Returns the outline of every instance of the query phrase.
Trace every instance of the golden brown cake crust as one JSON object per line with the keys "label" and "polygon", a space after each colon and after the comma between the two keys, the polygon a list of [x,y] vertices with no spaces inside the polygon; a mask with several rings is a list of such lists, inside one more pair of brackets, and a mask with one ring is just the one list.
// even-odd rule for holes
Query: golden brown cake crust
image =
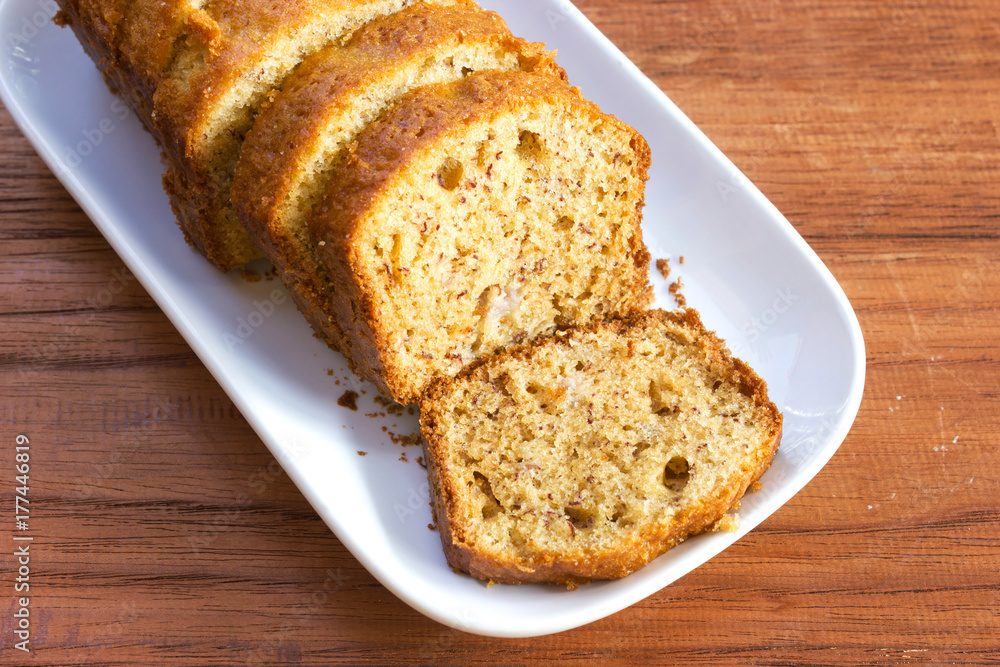
{"label": "golden brown cake crust", "polygon": [[152,121],[154,114],[154,93],[169,75],[169,67],[182,42],[208,40],[215,31],[211,26],[206,33],[203,26],[212,23],[203,9],[194,9],[190,0],[58,0],[63,12],[90,56],[109,80],[114,91],[124,97],[143,118],[151,132],[161,141],[165,137]]}
{"label": "golden brown cake crust", "polygon": [[178,42],[182,37],[188,25],[191,3],[186,0],[132,0],[125,4],[115,49],[119,68],[131,78],[132,84],[152,106],[154,94],[166,75]]}
{"label": "golden brown cake crust", "polygon": [[[732,356],[718,337],[705,329],[695,310],[667,312],[656,310],[631,315],[625,318],[592,323],[588,326],[540,339],[531,344],[514,347],[494,356],[476,361],[452,379],[442,378],[434,383],[421,401],[421,425],[435,514],[444,550],[450,566],[478,578],[500,583],[554,583],[572,586],[592,580],[621,578],[635,571],[690,536],[711,528],[726,510],[734,506],[770,466],[780,444],[782,416],[768,397],[766,383],[745,364]],[[765,440],[752,449],[738,464],[737,485],[718,489],[713,497],[705,498],[674,519],[668,531],[648,529],[616,544],[612,549],[558,555],[542,550],[523,560],[512,560],[499,550],[493,551],[471,540],[456,493],[456,479],[448,465],[444,414],[449,408],[446,399],[455,387],[463,383],[489,381],[490,371],[506,367],[513,360],[532,360],[542,349],[571,345],[590,335],[625,335],[632,329],[674,330],[679,327],[687,334],[682,344],[695,346],[712,364],[728,368],[739,391],[770,418]]]}
{"label": "golden brown cake crust", "polygon": [[[465,128],[528,105],[569,109],[568,115],[597,124],[609,124],[628,134],[644,182],[651,160],[648,144],[637,132],[582,97],[579,90],[558,79],[519,72],[480,72],[454,85],[426,87],[413,92],[390,113],[366,129],[330,189],[309,222],[312,235],[323,244],[318,253],[331,275],[335,300],[333,308],[342,336],[340,347],[358,375],[375,383],[381,390],[403,404],[418,401],[421,392],[411,387],[408,369],[384,363],[392,354],[383,331],[379,329],[380,317],[377,295],[371,294],[354,278],[361,273],[361,259],[355,242],[369,206],[400,180],[415,157],[449,134],[465,132]],[[642,240],[640,225],[643,196],[638,197],[633,218],[622,223],[634,225],[631,252],[633,265],[622,279],[623,291],[631,290],[631,303],[621,311],[648,307],[653,295],[648,282],[649,255]]]}

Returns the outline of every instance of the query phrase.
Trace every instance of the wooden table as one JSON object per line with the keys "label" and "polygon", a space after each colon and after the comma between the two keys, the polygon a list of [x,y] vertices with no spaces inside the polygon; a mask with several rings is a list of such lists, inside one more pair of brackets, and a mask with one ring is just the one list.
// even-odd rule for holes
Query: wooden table
{"label": "wooden table", "polygon": [[[0,112],[0,386],[0,436],[7,461],[19,432],[31,437],[33,507],[32,654],[11,651],[15,560],[3,557],[2,664],[438,664],[573,663],[588,657],[632,663],[799,664],[997,664],[1000,660],[1000,351],[1000,28],[996,0],[840,0],[832,3],[795,0],[578,0],[578,6],[658,84],[782,210],[840,280],[859,315],[868,346],[868,385],[858,421],[837,455],[812,483],[746,539],[675,584],[621,613],[577,630],[539,639],[503,641],[462,634],[428,620],[389,594],[360,566],[317,517],[197,358],[20,134],[5,111]],[[7,518],[14,504],[10,474],[1,493]]]}

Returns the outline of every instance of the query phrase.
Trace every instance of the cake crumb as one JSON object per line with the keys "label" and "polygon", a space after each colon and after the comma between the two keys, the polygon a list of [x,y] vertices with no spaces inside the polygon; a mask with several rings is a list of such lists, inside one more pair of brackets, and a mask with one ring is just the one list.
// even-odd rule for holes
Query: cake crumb
{"label": "cake crumb", "polygon": [[427,526],[429,530],[433,531],[437,530],[437,526],[436,525],[432,523],[428,523]]}
{"label": "cake crumb", "polygon": [[420,445],[421,443],[421,436],[419,432],[414,433],[407,435],[402,435],[389,431],[387,432],[393,444],[401,445],[404,447]]}
{"label": "cake crumb", "polygon": [[739,515],[735,514],[726,514],[712,525],[711,530],[715,532],[736,532],[739,530],[740,522]]}
{"label": "cake crumb", "polygon": [[656,268],[665,281],[669,278],[671,271],[669,265],[669,259],[657,259],[655,263]]}
{"label": "cake crumb", "polygon": [[357,411],[358,407],[356,402],[359,396],[357,392],[348,390],[338,399],[337,403],[341,406],[353,411]]}
{"label": "cake crumb", "polygon": [[682,308],[687,306],[687,300],[681,292],[683,285],[682,279],[678,278],[678,279],[668,287],[670,293],[674,298],[678,306]]}
{"label": "cake crumb", "polygon": [[255,283],[261,280],[260,276],[246,269],[240,269],[240,276],[246,281],[251,283]]}
{"label": "cake crumb", "polygon": [[679,258],[679,264],[682,265],[686,262],[685,261],[684,255],[680,255]]}
{"label": "cake crumb", "polygon": [[367,456],[367,452],[359,450],[358,449],[357,454],[362,457]]}
{"label": "cake crumb", "polygon": [[327,369],[326,371],[327,375],[332,377],[334,374],[334,370],[332,369]]}
{"label": "cake crumb", "polygon": [[405,452],[403,452],[400,456],[398,460],[402,462],[408,462],[408,459]]}
{"label": "cake crumb", "polygon": [[405,408],[391,400],[381,395],[376,395],[374,401],[385,409],[387,414],[393,416],[401,416],[404,412]]}
{"label": "cake crumb", "polygon": [[751,488],[751,492],[758,492],[763,488],[763,484],[761,482],[757,481],[752,484]]}
{"label": "cake crumb", "polygon": [[422,467],[426,469],[426,464],[424,460],[423,456],[418,456],[416,460],[418,464]]}

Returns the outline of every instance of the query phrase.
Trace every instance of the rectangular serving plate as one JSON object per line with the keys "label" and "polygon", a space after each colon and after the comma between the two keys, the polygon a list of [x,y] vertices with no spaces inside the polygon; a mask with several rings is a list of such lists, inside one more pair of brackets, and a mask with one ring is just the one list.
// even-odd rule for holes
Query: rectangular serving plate
{"label": "rectangular serving plate", "polygon": [[[777,510],[821,470],[846,436],[860,407],[865,373],[864,343],[856,315],[832,274],[781,214],[702,133],[696,126],[568,1],[487,0],[480,4],[503,15],[515,34],[559,49],[559,61],[584,94],[646,135],[654,155],[643,231],[653,257],[685,256],[684,265],[673,264],[689,302],[769,384],[771,397],[786,415],[782,447],[759,490],[743,500],[739,531],[694,537],[626,579],[591,584],[574,591],[545,586],[487,586],[447,568],[437,533],[432,531],[427,480],[413,450],[405,463],[388,433],[405,436],[418,431],[416,415],[365,417],[365,413],[386,412],[372,401],[378,392],[352,375],[342,357],[318,342],[277,281],[247,282],[234,274],[222,275],[184,243],[160,184],[162,165],[157,147],[131,112],[110,93],[70,31],[51,24],[52,0],[6,0],[0,8],[0,34],[4,35],[0,96],[25,135],[192,347],[325,522],[366,568],[400,599],[439,622],[467,632],[500,637],[530,637],[567,630],[608,616],[654,593],[718,554]],[[364,391],[356,413],[336,405],[346,388]],[[674,306],[664,281],[654,276],[659,306]]]}

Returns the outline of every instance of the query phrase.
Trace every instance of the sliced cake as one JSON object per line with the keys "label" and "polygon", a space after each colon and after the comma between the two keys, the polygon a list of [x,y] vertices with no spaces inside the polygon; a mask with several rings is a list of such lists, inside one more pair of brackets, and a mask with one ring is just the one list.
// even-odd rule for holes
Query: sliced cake
{"label": "sliced cake", "polygon": [[449,565],[479,578],[504,583],[558,583],[572,586],[589,580],[618,578],[633,572],[688,537],[719,524],[769,466],[779,446],[782,416],[767,396],[766,385],[747,365],[732,357],[718,338],[705,330],[695,311],[652,311],[564,332],[477,362],[455,378],[438,380],[421,402],[421,421],[436,519]]}
{"label": "sliced cake", "polygon": [[[71,26],[111,87],[131,105],[163,148],[167,163],[164,185],[185,237],[223,271],[239,267],[261,255],[240,224],[229,201],[233,170],[243,140],[268,93],[279,86],[304,58],[327,45],[339,43],[364,23],[414,4],[415,0],[296,0],[292,2],[268,2],[260,0],[58,0],[62,11],[56,20]],[[423,0],[433,4],[450,4],[452,0]]]}
{"label": "sliced cake", "polygon": [[637,132],[582,98],[578,91],[559,79],[522,72],[489,71],[472,74],[457,82],[420,87],[361,133],[309,222],[333,286],[328,314],[337,329],[330,333],[357,373],[403,404],[415,402],[434,377],[454,375],[477,357],[563,326],[647,306],[651,299],[648,272],[649,257],[639,228],[650,155],[647,144]]}
{"label": "sliced cake", "polygon": [[[233,269],[260,255],[229,204],[232,176],[244,138],[269,92],[279,87],[305,57],[330,44],[339,42],[364,23],[414,4],[413,0],[299,0],[295,2],[269,2],[262,0],[219,0],[207,4],[173,54],[168,76],[158,88],[154,97],[156,120],[163,132],[168,169],[164,182],[174,208],[190,238],[221,270]],[[437,3],[450,4],[447,0],[433,0]]]}
{"label": "sliced cake", "polygon": [[235,174],[232,202],[251,238],[266,254],[304,311],[313,314],[322,333],[336,326],[324,315],[331,298],[329,276],[315,255],[316,245],[306,223],[310,212],[329,185],[331,174],[343,161],[349,144],[369,125],[409,91],[422,85],[459,80],[471,72],[486,69],[521,70],[564,76],[543,47],[514,37],[498,14],[481,10],[474,2],[462,1],[448,7],[421,3],[369,23],[356,32],[344,47],[330,46],[307,59],[272,100],[266,103],[244,144]]}

